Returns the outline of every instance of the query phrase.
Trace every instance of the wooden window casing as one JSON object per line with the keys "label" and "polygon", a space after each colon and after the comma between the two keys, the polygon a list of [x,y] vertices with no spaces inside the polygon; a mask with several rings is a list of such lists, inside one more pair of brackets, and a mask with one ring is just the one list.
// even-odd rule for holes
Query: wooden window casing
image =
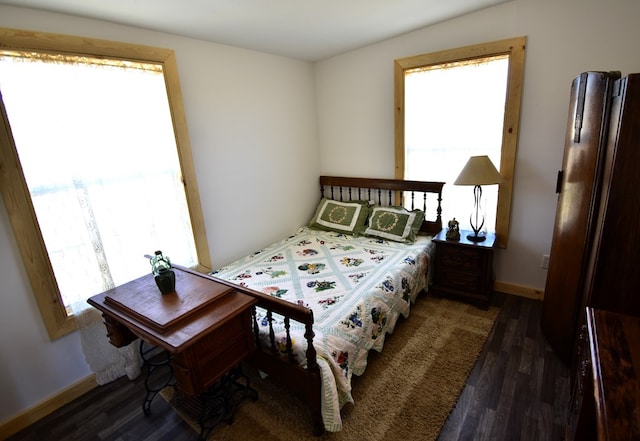
{"label": "wooden window casing", "polygon": [[405,108],[404,104],[405,96],[405,89],[404,80],[406,71],[422,67],[458,62],[478,58],[505,54],[509,56],[509,62],[507,86],[507,94],[505,104],[501,161],[499,165],[499,170],[505,181],[499,188],[496,219],[496,233],[498,237],[498,247],[506,248],[508,241],[513,182],[518,135],[521,97],[522,93],[526,37],[522,36],[493,42],[397,59],[394,62],[395,148],[395,178],[404,179],[405,161]]}
{"label": "wooden window casing", "polygon": [[[167,49],[78,37],[0,28],[0,48],[5,50],[28,51],[97,57],[153,63],[162,65],[182,175],[197,253],[198,264],[196,270],[209,271],[212,267],[187,127],[174,51]],[[0,127],[0,183],[1,191],[23,261],[48,335],[53,340],[69,333],[76,329],[75,319],[66,312],[41,233],[14,143],[6,111],[2,104],[0,118],[2,123]]]}

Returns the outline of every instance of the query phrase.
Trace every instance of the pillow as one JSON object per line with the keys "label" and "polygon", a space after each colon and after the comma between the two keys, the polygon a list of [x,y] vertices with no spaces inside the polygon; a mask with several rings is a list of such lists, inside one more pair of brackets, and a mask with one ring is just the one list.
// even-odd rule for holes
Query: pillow
{"label": "pillow", "polygon": [[323,198],[317,208],[315,213],[309,224],[309,227],[329,231],[334,231],[349,234],[359,234],[364,230],[368,212],[369,203],[366,201],[351,201],[345,202]]}
{"label": "pillow", "polygon": [[378,237],[398,242],[413,243],[420,228],[424,220],[425,215],[424,211],[418,209],[410,211],[402,207],[387,206],[373,206],[370,210],[370,216],[364,234],[370,236]]}

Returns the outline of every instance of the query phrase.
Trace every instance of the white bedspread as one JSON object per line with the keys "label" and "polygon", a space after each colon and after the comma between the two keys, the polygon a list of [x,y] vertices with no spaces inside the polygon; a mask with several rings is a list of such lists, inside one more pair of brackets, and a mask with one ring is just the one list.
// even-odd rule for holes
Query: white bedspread
{"label": "white bedspread", "polygon": [[[311,308],[314,315],[314,344],[322,376],[323,418],[326,431],[339,431],[342,427],[340,409],[347,402],[353,402],[351,394],[351,375],[361,375],[366,369],[368,350],[382,350],[386,333],[393,331],[399,315],[408,316],[411,303],[427,285],[426,276],[433,247],[430,237],[419,236],[414,244],[404,244],[367,237],[357,237],[302,227],[294,235],[245,258],[241,259],[214,272],[214,276]],[[302,325],[292,321],[291,334],[297,359],[304,365],[306,344]],[[281,317],[275,317],[274,329],[284,351],[285,335]],[[258,322],[266,330],[268,326],[264,312],[258,309]]]}

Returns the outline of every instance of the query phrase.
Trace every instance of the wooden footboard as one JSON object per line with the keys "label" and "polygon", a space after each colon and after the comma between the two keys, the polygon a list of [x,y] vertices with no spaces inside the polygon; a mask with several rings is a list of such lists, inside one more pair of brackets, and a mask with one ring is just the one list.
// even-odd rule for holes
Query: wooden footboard
{"label": "wooden footboard", "polygon": [[[274,382],[292,391],[308,404],[311,412],[314,435],[321,435],[324,431],[321,403],[321,376],[313,343],[314,334],[313,327],[314,319],[312,310],[248,288],[240,286],[226,280],[208,275],[207,277],[219,283],[230,286],[239,291],[256,298],[258,302],[252,309],[252,328],[256,345],[256,350],[249,360],[252,365],[269,376]],[[292,346],[292,341],[289,329],[292,321],[298,322],[304,325],[305,331],[304,336],[307,342],[306,356],[306,367],[301,366],[299,362],[295,357]],[[281,314],[284,318],[286,337],[284,350],[280,349],[274,333],[272,321],[273,314]],[[267,343],[259,336],[260,328],[256,318],[256,308],[264,309],[269,322]]]}
{"label": "wooden footboard", "polygon": [[[259,300],[252,313],[252,326],[256,343],[256,351],[252,358],[252,362],[257,368],[266,373],[277,383],[295,392],[309,405],[312,416],[314,434],[319,435],[324,432],[321,404],[321,382],[320,371],[316,357],[316,352],[313,342],[315,334],[313,330],[314,317],[311,309],[298,305],[258,292],[247,290]],[[295,321],[303,324],[305,329],[304,337],[307,343],[306,355],[306,368],[301,366],[299,361],[294,355],[290,330],[291,321]],[[280,349],[276,340],[272,320],[273,314],[279,314],[284,317],[285,337],[285,349]],[[268,322],[268,338],[266,344],[259,336],[260,327],[256,318],[256,307],[264,308]]]}
{"label": "wooden footboard", "polygon": [[[313,343],[314,333],[313,327],[314,319],[312,310],[251,289],[246,288],[212,276],[218,282],[229,285],[240,291],[258,299],[257,307],[267,310],[267,319],[270,323],[273,314],[279,314],[284,317],[286,336],[284,351],[278,348],[273,329],[269,322],[269,337],[266,343],[259,336],[259,329],[254,309],[252,326],[256,342],[257,349],[251,360],[255,367],[269,375],[271,379],[298,394],[308,403],[312,414],[314,434],[319,435],[324,432],[321,403],[321,376]],[[380,205],[401,205],[411,209],[418,208],[424,210],[426,214],[421,231],[428,234],[436,234],[442,229],[441,210],[442,190],[444,183],[387,179],[352,178],[320,176],[321,197],[344,201],[355,200],[369,200]],[[306,356],[306,367],[301,367],[292,350],[289,328],[292,320],[304,324],[307,345]]]}
{"label": "wooden footboard", "polygon": [[[256,351],[252,358],[253,364],[259,369],[265,372],[277,383],[296,393],[309,405],[312,417],[314,435],[321,435],[324,431],[321,403],[321,376],[316,357],[316,352],[313,342],[315,334],[313,330],[314,319],[312,310],[306,307],[289,303],[273,297],[259,293],[258,303],[253,309],[253,327],[256,343]],[[307,343],[306,355],[306,368],[301,366],[298,359],[294,355],[290,331],[291,321],[296,321],[303,324],[305,329],[304,337]],[[272,325],[272,314],[279,314],[284,317],[285,335],[286,342],[284,350],[278,348]],[[266,345],[259,337],[259,325],[256,319],[255,307],[264,308],[267,312],[269,335]]]}

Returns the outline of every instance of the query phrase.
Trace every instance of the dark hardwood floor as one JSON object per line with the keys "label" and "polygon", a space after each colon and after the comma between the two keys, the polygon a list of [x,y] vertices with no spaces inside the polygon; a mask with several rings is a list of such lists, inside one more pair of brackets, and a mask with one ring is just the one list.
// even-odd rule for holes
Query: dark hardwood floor
{"label": "dark hardwood floor", "polygon": [[[509,295],[495,294],[493,302],[501,308],[496,324],[469,378],[458,403],[441,432],[439,441],[474,440],[510,441],[514,440],[561,440],[568,407],[569,388],[568,369],[554,354],[542,335],[539,327],[541,302]],[[198,436],[170,407],[164,400],[158,398],[153,401],[151,415],[144,417],[140,401],[145,387],[141,379],[133,381],[124,378],[95,389],[8,439],[12,441],[38,441],[45,440],[68,441],[169,441],[196,440]]]}
{"label": "dark hardwood floor", "polygon": [[541,332],[540,321],[542,302],[498,293],[493,298],[494,304],[499,305],[501,309],[491,334],[470,375],[457,404],[441,432],[438,441],[481,440],[555,441],[564,439],[564,427],[567,420],[570,390],[569,369],[554,353]]}

